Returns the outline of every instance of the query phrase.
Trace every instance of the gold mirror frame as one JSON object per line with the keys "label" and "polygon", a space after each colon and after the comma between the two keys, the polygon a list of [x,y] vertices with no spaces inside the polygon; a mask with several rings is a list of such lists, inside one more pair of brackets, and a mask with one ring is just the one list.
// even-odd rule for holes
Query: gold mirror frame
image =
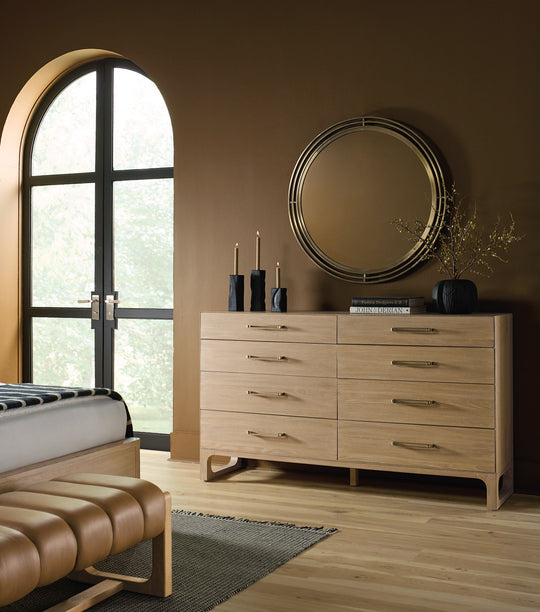
{"label": "gold mirror frame", "polygon": [[[411,128],[399,122],[384,118],[367,116],[344,121],[330,127],[317,136],[304,150],[294,168],[289,187],[289,218],[293,232],[302,249],[321,268],[333,276],[353,282],[364,283],[381,283],[397,279],[412,271],[425,257],[429,246],[436,241],[441,229],[447,209],[447,183],[441,162],[432,148],[422,136]],[[382,133],[397,139],[406,145],[416,156],[425,172],[430,191],[430,208],[427,222],[420,240],[395,261],[390,265],[365,269],[354,267],[332,258],[318,245],[309,232],[303,210],[303,189],[313,163],[323,150],[342,137],[357,132]],[[324,214],[331,215],[331,202]],[[403,216],[407,216],[407,211],[403,211]]]}

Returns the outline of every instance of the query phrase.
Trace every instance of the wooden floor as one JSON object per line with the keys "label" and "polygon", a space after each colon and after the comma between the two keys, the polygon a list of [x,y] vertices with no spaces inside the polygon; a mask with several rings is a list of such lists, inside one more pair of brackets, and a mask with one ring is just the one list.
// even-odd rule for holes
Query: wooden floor
{"label": "wooden floor", "polygon": [[341,612],[350,611],[511,612],[540,610],[540,496],[513,495],[498,512],[486,511],[481,490],[459,488],[451,484],[443,486],[422,482],[404,482],[370,478],[358,488],[349,488],[346,471],[335,474],[295,473],[263,469],[251,469],[233,473],[209,484],[199,480],[199,464],[169,461],[167,452],[142,451],[141,475],[173,493],[173,507],[190,511],[315,526],[336,527],[339,531],[289,562],[270,575],[216,608],[217,612]]}

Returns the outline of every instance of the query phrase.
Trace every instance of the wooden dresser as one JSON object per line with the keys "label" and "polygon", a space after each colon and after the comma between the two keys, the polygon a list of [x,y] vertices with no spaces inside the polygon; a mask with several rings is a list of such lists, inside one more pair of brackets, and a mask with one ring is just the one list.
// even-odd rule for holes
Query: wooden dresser
{"label": "wooden dresser", "polygon": [[[201,476],[205,481],[240,467],[244,458],[347,467],[351,470],[351,484],[357,484],[358,469],[364,469],[477,478],[486,483],[488,509],[496,509],[513,493],[512,400],[512,315],[400,315],[378,316],[329,313],[202,313],[201,318]],[[212,467],[214,456],[231,457],[229,464]]]}

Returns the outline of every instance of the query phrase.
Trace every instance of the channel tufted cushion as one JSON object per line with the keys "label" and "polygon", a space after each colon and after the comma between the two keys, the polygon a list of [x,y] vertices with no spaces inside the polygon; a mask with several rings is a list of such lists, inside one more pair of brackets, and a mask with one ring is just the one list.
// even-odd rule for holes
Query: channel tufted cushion
{"label": "channel tufted cushion", "polygon": [[5,605],[20,598],[35,588],[38,584],[40,577],[40,559],[38,551],[29,538],[17,530],[6,527],[0,525],[0,605]]}
{"label": "channel tufted cushion", "polygon": [[107,514],[99,506],[81,499],[56,496],[29,491],[16,491],[0,494],[0,506],[9,506],[43,511],[61,517],[69,526],[77,539],[77,559],[74,570],[83,569],[109,556],[113,540],[113,532],[111,523]]}
{"label": "channel tufted cushion", "polygon": [[96,485],[118,489],[128,493],[137,500],[142,510],[144,518],[144,529],[143,540],[151,539],[161,532],[163,528],[163,518],[165,507],[165,501],[161,491],[155,484],[138,478],[87,473],[77,473],[65,477],[54,479],[58,481],[85,484]]}
{"label": "channel tufted cushion", "polygon": [[75,498],[93,503],[101,508],[108,515],[113,531],[113,542],[108,554],[115,554],[124,550],[143,540],[144,526],[144,516],[140,505],[131,495],[115,488],[68,482],[54,481],[47,481],[24,488],[28,491],[67,498]]}
{"label": "channel tufted cushion", "polygon": [[[172,592],[171,547],[171,506],[170,495],[151,483],[137,478],[81,473],[27,486],[23,489],[0,494],[0,607],[16,601],[37,587],[49,584],[67,575],[75,579],[96,585],[74,599],[65,601],[62,610],[84,610],[124,588],[132,591],[165,597]],[[152,576],[148,579],[109,574],[95,570],[92,565],[147,539],[152,539],[153,567]]]}
{"label": "channel tufted cushion", "polygon": [[25,535],[34,545],[39,555],[40,563],[40,576],[37,586],[49,584],[63,577],[75,569],[77,554],[77,540],[69,525],[62,519],[54,514],[18,507],[0,506],[0,525],[14,529]]}

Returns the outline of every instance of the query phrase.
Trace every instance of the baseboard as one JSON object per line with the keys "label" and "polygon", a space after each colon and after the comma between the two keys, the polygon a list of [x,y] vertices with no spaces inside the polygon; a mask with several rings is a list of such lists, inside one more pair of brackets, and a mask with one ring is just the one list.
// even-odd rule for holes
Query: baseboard
{"label": "baseboard", "polygon": [[170,451],[170,438],[169,434],[142,432],[134,432],[134,436],[139,438],[140,440],[141,449],[157,450],[162,451]]}

